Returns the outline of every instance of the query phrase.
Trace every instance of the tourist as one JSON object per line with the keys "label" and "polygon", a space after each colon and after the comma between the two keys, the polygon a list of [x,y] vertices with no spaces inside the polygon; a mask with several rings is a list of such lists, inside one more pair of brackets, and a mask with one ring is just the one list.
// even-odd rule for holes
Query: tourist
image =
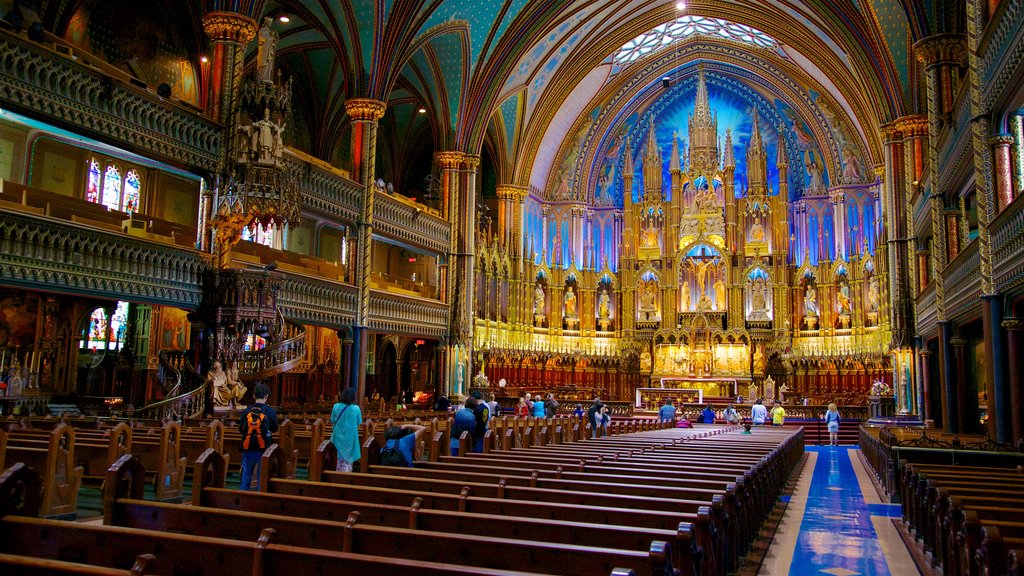
{"label": "tourist", "polygon": [[352,386],[342,391],[339,402],[334,404],[330,418],[332,426],[331,441],[337,452],[336,472],[352,472],[354,464],[361,456],[358,430],[362,422],[361,408],[355,402],[355,390]]}
{"label": "tourist", "polygon": [[577,404],[573,413],[573,416],[578,419],[582,420],[584,416],[585,412],[582,407],[582,404]]}
{"label": "tourist", "polygon": [[553,393],[549,393],[544,403],[545,413],[547,417],[554,417],[557,413],[558,408],[559,404],[557,400],[555,400]]}
{"label": "tourist", "polygon": [[477,404],[474,409],[474,413],[473,444],[472,451],[476,453],[483,453],[483,447],[484,437],[488,428],[491,415],[490,407],[487,402],[483,401],[482,394],[479,390],[474,390],[470,395],[477,400]]}
{"label": "tourist", "polygon": [[755,426],[763,426],[767,418],[767,410],[763,403],[762,399],[758,398],[756,402],[751,409],[751,415],[752,421]]}
{"label": "tourist", "polygon": [[528,415],[532,414],[533,408],[533,402],[531,399],[531,394],[527,392],[528,393],[524,393],[524,401],[528,409]]}
{"label": "tourist", "polygon": [[527,402],[526,395],[520,398],[518,403],[515,409],[515,416],[518,418],[527,418],[530,414],[530,408]]}
{"label": "tourist", "polygon": [[733,404],[729,404],[723,413],[723,417],[729,424],[734,425],[739,424],[741,420],[739,413],[736,410]]}
{"label": "tourist", "polygon": [[665,403],[659,410],[659,422],[663,423],[670,422],[676,418],[676,410],[673,404],[673,398],[666,398]]}
{"label": "tourist", "polygon": [[239,426],[242,437],[241,449],[242,453],[240,490],[250,490],[254,473],[257,479],[257,490],[259,490],[259,477],[262,454],[272,442],[272,433],[278,430],[277,416],[273,408],[266,404],[270,389],[264,383],[258,383],[254,390],[254,403],[244,411],[240,419]]}
{"label": "tourist", "polygon": [[536,401],[533,402],[532,411],[534,418],[545,418],[546,414],[545,404],[542,400],[542,396],[538,393]]}
{"label": "tourist", "polygon": [[381,450],[380,464],[385,466],[412,467],[414,462],[419,459],[422,453],[420,439],[422,433],[427,429],[423,426],[410,424],[389,427],[385,435],[386,444]]}
{"label": "tourist", "polygon": [[604,407],[599,398],[595,398],[593,403],[587,412],[587,416],[591,429],[591,438],[598,438],[598,431],[599,423],[598,419],[603,417],[601,412]]}
{"label": "tourist", "polygon": [[477,406],[477,399],[470,395],[465,401],[463,408],[457,411],[453,419],[450,434],[450,448],[452,456],[459,456],[459,450],[460,438],[463,432],[470,432],[471,438],[476,424],[476,419],[474,411]]}
{"label": "tourist", "polygon": [[706,424],[715,424],[716,415],[711,404],[707,404],[701,414],[702,422]]}
{"label": "tourist", "polygon": [[441,412],[448,412],[452,405],[449,399],[445,395],[441,394],[436,400],[433,407],[434,411]]}
{"label": "tourist", "polygon": [[607,405],[602,404],[601,411],[601,420],[602,436],[608,436],[608,430],[611,420],[611,414],[610,410]]}
{"label": "tourist", "polygon": [[838,436],[840,421],[840,417],[836,403],[829,403],[827,412],[825,414],[825,421],[830,437],[830,446],[838,446]]}
{"label": "tourist", "polygon": [[495,396],[494,392],[487,392],[487,403],[490,413],[490,418],[496,417],[500,415],[500,408]]}
{"label": "tourist", "polygon": [[784,408],[777,401],[773,403],[773,408],[771,412],[772,424],[774,426],[781,426],[784,424],[785,412]]}

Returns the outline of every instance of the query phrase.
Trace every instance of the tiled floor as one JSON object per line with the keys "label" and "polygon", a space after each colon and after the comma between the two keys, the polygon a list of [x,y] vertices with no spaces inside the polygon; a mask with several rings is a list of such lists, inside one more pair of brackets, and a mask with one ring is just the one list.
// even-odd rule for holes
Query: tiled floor
{"label": "tiled floor", "polygon": [[900,517],[900,505],[885,504],[878,496],[857,455],[857,447],[807,447],[808,459],[778,530],[768,551],[768,555],[759,574],[767,576],[806,576],[820,574],[836,576],[916,576],[918,572],[892,522]]}

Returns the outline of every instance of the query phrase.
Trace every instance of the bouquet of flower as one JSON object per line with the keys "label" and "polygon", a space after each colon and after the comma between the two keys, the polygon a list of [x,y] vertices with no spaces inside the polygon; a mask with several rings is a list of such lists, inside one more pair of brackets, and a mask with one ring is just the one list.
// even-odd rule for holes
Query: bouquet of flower
{"label": "bouquet of flower", "polygon": [[484,388],[489,387],[489,379],[482,370],[473,377],[472,383],[475,388]]}
{"label": "bouquet of flower", "polygon": [[873,383],[869,394],[873,396],[892,396],[894,392],[892,388],[888,386],[883,380],[878,380]]}

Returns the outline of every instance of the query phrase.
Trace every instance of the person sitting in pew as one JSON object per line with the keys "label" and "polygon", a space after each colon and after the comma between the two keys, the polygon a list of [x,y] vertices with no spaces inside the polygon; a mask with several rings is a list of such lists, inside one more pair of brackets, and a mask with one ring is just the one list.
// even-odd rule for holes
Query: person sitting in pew
{"label": "person sitting in pew", "polygon": [[266,404],[270,389],[264,383],[259,383],[255,386],[254,393],[255,402],[241,415],[239,427],[242,437],[242,453],[240,490],[250,490],[254,472],[257,477],[257,491],[259,488],[258,481],[262,455],[264,451],[272,443],[272,434],[278,430],[277,416],[273,408]]}
{"label": "person sitting in pew", "polygon": [[711,404],[707,404],[701,412],[701,422],[707,424],[715,424],[716,415]]}
{"label": "person sitting in pew", "polygon": [[452,456],[458,456],[459,448],[459,439],[463,431],[470,433],[471,437],[476,424],[476,418],[473,412],[477,406],[477,399],[472,396],[466,398],[463,408],[456,413],[452,423],[450,437],[450,447]]}
{"label": "person sitting in pew", "polygon": [[381,450],[380,459],[380,464],[385,466],[406,467],[413,467],[414,462],[421,459],[421,447],[420,438],[426,428],[420,425],[406,424],[407,425],[389,427],[385,434],[386,444]]}
{"label": "person sitting in pew", "polygon": [[676,417],[676,410],[673,404],[673,398],[665,398],[665,404],[659,410],[659,421],[662,423],[670,422]]}

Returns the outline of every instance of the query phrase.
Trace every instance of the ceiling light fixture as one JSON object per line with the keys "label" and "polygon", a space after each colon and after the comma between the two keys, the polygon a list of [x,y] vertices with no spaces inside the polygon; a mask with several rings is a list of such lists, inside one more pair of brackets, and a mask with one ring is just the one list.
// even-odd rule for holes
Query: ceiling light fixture
{"label": "ceiling light fixture", "polygon": [[686,9],[686,3],[682,1],[680,1],[676,3],[676,8],[681,11]]}
{"label": "ceiling light fixture", "polygon": [[207,56],[201,56],[199,60],[203,63],[208,63],[209,60]]}
{"label": "ceiling light fixture", "polygon": [[290,20],[289,16],[285,15],[281,15],[278,20],[282,23],[288,23]]}
{"label": "ceiling light fixture", "polygon": [[419,114],[424,114],[427,112],[426,108],[422,107],[421,107],[417,110]]}

